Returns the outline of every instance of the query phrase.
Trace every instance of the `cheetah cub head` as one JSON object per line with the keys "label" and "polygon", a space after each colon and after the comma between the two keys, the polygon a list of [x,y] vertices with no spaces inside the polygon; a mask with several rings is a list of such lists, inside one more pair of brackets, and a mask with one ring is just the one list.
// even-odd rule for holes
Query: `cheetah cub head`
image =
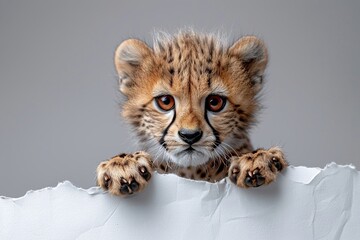
{"label": "cheetah cub head", "polygon": [[249,128],[255,121],[254,117],[259,107],[257,96],[262,86],[264,70],[267,64],[267,51],[262,41],[253,36],[242,37],[232,45],[228,45],[217,36],[209,34],[199,34],[192,31],[185,31],[172,36],[166,35],[154,40],[154,47],[150,48],[147,44],[139,40],[133,39],[126,40],[119,45],[115,53],[115,66],[119,76],[119,90],[128,98],[123,106],[123,115],[133,126],[143,146],[152,156],[155,161],[167,161],[182,167],[195,166],[204,164],[211,159],[226,158],[245,143],[248,139],[247,132]]}

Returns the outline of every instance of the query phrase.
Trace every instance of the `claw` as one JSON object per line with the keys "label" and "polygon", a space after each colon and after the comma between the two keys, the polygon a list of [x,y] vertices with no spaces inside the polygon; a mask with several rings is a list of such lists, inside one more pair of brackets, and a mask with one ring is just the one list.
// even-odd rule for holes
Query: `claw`
{"label": "claw", "polygon": [[271,161],[279,172],[280,171],[284,168],[283,167],[278,158],[274,157],[272,157]]}
{"label": "claw", "polygon": [[148,170],[143,166],[139,168],[139,169],[141,173],[144,173]]}
{"label": "claw", "polygon": [[142,166],[140,168],[139,166],[139,171],[141,176],[147,181],[151,178],[151,172],[150,174],[146,167]]}
{"label": "claw", "polygon": [[232,174],[236,174],[240,172],[240,169],[235,167],[234,167],[232,171]]}
{"label": "claw", "polygon": [[125,178],[121,178],[120,181],[122,184],[127,184],[128,182]]}
{"label": "claw", "polygon": [[230,180],[234,183],[235,183],[236,185],[237,181],[240,171],[241,170],[237,167],[234,167],[231,171]]}
{"label": "claw", "polygon": [[110,178],[105,172],[104,176],[104,180],[105,182],[110,180]]}

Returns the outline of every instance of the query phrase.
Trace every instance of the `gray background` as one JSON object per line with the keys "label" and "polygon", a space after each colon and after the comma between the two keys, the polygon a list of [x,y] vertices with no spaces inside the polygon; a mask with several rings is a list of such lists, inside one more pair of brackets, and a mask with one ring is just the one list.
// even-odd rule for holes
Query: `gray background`
{"label": "gray background", "polygon": [[290,164],[322,167],[333,161],[342,164],[352,163],[360,168],[359,148],[360,120],[360,26],[360,1],[299,1],[291,3],[287,1],[176,1],[106,1],[84,0],[78,1],[0,0],[0,194],[15,197],[23,195],[27,190],[56,185],[58,181],[70,180],[78,186],[86,188],[95,185],[95,169],[99,162],[120,152],[136,149],[129,134],[128,126],[120,120],[118,103],[121,99],[117,93],[115,72],[113,68],[113,52],[117,44],[129,37],[139,37],[151,43],[153,29],[160,29],[172,32],[181,27],[192,26],[196,29],[207,31],[222,30],[233,39],[244,34],[256,34],[266,41],[271,54],[263,100],[266,107],[260,116],[260,124],[251,132],[255,147],[283,146]]}

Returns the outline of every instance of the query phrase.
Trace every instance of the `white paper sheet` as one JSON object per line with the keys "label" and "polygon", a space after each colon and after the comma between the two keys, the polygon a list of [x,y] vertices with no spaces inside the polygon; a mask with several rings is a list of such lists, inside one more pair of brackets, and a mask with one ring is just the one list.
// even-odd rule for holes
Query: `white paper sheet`
{"label": "white paper sheet", "polygon": [[24,197],[15,199],[0,197],[0,239],[62,239],[77,239],[81,240],[104,239],[167,239],[277,239],[360,239],[360,182],[359,173],[353,166],[339,166],[331,163],[324,169],[297,167],[290,167],[280,175],[277,181],[269,186],[252,189],[241,189],[226,180],[214,184],[183,179],[176,176],[155,174],[147,189],[142,193],[126,198],[111,196],[96,187],[85,190],[76,187],[67,181],[60,183],[57,187],[28,192]]}

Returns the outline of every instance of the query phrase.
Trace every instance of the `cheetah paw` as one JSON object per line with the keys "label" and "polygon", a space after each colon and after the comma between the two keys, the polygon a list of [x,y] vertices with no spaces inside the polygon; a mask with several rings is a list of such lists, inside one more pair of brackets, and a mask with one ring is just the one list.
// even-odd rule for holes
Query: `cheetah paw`
{"label": "cheetah paw", "polygon": [[147,185],[151,177],[153,171],[151,162],[149,154],[142,152],[137,152],[133,154],[121,154],[114,157],[107,161],[101,162],[97,168],[97,182],[100,187],[114,195],[123,196],[127,196],[140,191],[144,189]]}
{"label": "cheetah paw", "polygon": [[253,152],[245,154],[240,157],[234,157],[231,159],[231,163],[228,174],[230,180],[238,186],[243,188],[258,187],[262,185],[272,183],[276,178],[278,173],[288,166],[283,153],[278,147],[274,147],[267,150],[260,149]]}

